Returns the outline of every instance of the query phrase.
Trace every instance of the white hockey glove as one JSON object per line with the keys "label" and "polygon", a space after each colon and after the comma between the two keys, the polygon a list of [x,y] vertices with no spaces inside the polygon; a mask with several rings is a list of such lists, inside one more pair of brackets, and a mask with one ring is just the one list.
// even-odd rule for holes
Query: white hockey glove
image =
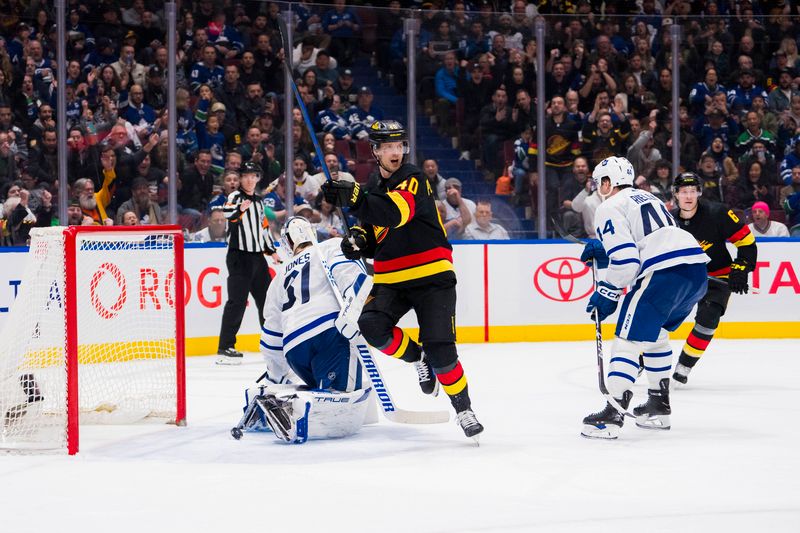
{"label": "white hockey glove", "polygon": [[343,309],[335,319],[334,324],[337,330],[347,339],[351,341],[360,334],[360,331],[357,323],[350,320]]}

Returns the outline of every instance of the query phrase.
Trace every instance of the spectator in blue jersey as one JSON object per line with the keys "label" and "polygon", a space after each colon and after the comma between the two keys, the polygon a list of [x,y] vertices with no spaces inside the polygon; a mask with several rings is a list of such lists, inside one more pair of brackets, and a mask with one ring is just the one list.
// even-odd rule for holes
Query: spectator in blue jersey
{"label": "spectator in blue jersey", "polygon": [[730,89],[727,94],[728,103],[732,113],[739,113],[743,111],[749,111],[752,105],[752,100],[755,95],[761,95],[766,101],[768,97],[766,92],[762,87],[755,85],[755,75],[753,71],[745,69],[740,71],[739,76],[739,83]]}
{"label": "spectator in blue jersey", "polygon": [[725,92],[725,88],[718,81],[718,74],[716,68],[708,68],[705,72],[704,81],[694,84],[690,92],[689,97],[690,110],[694,114],[698,114],[704,112],[706,106],[711,103],[713,94],[717,92]]}
{"label": "spectator in blue jersey", "polygon": [[198,144],[195,129],[194,117],[192,111],[189,106],[190,96],[189,91],[183,88],[176,89],[175,97],[177,130],[176,135],[176,143],[179,150],[187,159],[195,154],[198,148]]}
{"label": "spectator in blue jersey", "polygon": [[242,35],[235,27],[226,25],[226,15],[224,11],[218,11],[206,28],[209,42],[213,44],[224,59],[231,59],[236,57],[243,51],[244,47]]}
{"label": "spectator in blue jersey", "polygon": [[331,36],[330,49],[341,65],[346,67],[351,65],[358,43],[357,37],[360,32],[360,19],[352,9],[346,8],[346,0],[334,0],[334,8],[325,13],[322,20],[323,30]]}
{"label": "spectator in blue jersey", "polygon": [[481,54],[489,52],[490,46],[490,38],[485,32],[484,24],[479,20],[473,20],[470,24],[469,31],[463,51],[464,58],[469,60],[475,58]]}
{"label": "spectator in blue jersey", "polygon": [[459,74],[459,69],[455,52],[448,52],[444,55],[442,67],[436,72],[435,79],[435,90],[436,98],[435,109],[440,132],[449,137],[454,135],[456,126],[455,121],[451,119],[451,113],[454,109],[458,98],[457,93],[457,86]]}
{"label": "spectator in blue jersey", "polygon": [[362,86],[358,91],[357,98],[357,104],[351,107],[345,112],[344,117],[347,121],[352,139],[366,139],[368,136],[368,128],[376,121],[383,120],[383,111],[378,107],[373,105],[374,97],[370,88],[366,86]]}
{"label": "spectator in blue jersey", "polygon": [[224,74],[224,68],[216,64],[217,56],[217,52],[214,46],[209,44],[204,47],[202,53],[203,60],[194,64],[192,67],[190,75],[190,86],[194,93],[197,94],[201,85],[206,84],[213,90],[222,85]]}
{"label": "spectator in blue jersey", "polygon": [[211,155],[211,172],[216,182],[220,178],[224,169],[226,140],[223,134],[220,130],[221,125],[217,114],[209,113],[210,109],[210,100],[204,97],[199,100],[197,109],[195,113],[196,131],[198,142],[198,146],[200,150],[208,150]]}
{"label": "spectator in blue jersey", "polygon": [[[282,223],[286,218],[287,214],[287,209],[284,200],[286,197],[286,181],[285,174],[281,174],[277,180],[273,189],[264,196],[264,205],[273,211],[277,220]],[[293,203],[295,216],[302,211],[308,209],[313,209],[309,203],[299,194],[295,193]],[[306,217],[312,222],[320,222],[319,213],[313,212],[313,214],[306,213]]]}
{"label": "spectator in blue jersey", "polygon": [[239,188],[240,176],[239,172],[236,170],[230,170],[226,169],[223,175],[221,189],[221,191],[212,198],[208,205],[208,210],[212,211],[216,208],[221,208],[226,202],[228,197],[231,193]]}
{"label": "spectator in blue jersey", "polygon": [[341,114],[343,107],[341,98],[338,94],[334,94],[331,98],[329,107],[319,112],[316,118],[317,128],[322,131],[333,133],[336,139],[345,139],[349,140],[351,137],[347,122]]}
{"label": "spectator in blue jersey", "polygon": [[129,91],[129,96],[128,105],[122,110],[121,117],[128,121],[138,131],[143,131],[147,130],[148,134],[152,132],[157,118],[155,110],[150,106],[144,102],[144,91],[141,85],[133,84]]}
{"label": "spectator in blue jersey", "polygon": [[707,150],[711,145],[714,138],[719,137],[724,141],[728,149],[732,149],[739,132],[739,127],[735,120],[723,110],[715,106],[708,108],[704,116],[698,119],[695,123],[693,128],[693,132],[698,141],[701,152]]}

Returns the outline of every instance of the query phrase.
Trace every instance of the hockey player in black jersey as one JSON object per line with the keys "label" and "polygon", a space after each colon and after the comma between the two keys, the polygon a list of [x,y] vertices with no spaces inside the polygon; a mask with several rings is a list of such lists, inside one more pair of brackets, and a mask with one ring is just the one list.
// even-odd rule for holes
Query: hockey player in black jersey
{"label": "hockey player in black jersey", "polygon": [[[702,180],[694,173],[686,172],[681,174],[674,180],[673,187],[678,207],[671,212],[679,226],[693,235],[711,260],[707,265],[709,280],[707,294],[698,304],[694,327],[687,339],[674,372],[673,379],[685,384],[692,369],[707,348],[726,310],[731,292],[741,294],[748,293],[748,274],[756,265],[757,251],[754,237],[749,228],[736,214],[725,205],[701,199],[702,191]],[[726,247],[726,242],[732,243],[737,249],[736,259],[732,259]]]}
{"label": "hockey player in black jersey", "polygon": [[[374,285],[359,320],[360,330],[367,341],[387,355],[415,364],[423,392],[434,395],[440,384],[448,395],[457,414],[457,421],[467,436],[475,438],[484,430],[471,408],[466,377],[458,358],[455,342],[456,277],[452,261],[452,251],[436,206],[431,184],[418,167],[403,162],[409,150],[405,128],[395,120],[373,122],[369,129],[369,140],[380,169],[380,180],[376,187],[368,192],[352,182],[331,181],[322,186],[327,201],[337,206],[346,207],[360,219],[362,225],[351,228],[352,237],[342,241],[342,250],[349,259],[374,257]],[[419,325],[419,345],[395,324],[412,308],[415,312]]]}

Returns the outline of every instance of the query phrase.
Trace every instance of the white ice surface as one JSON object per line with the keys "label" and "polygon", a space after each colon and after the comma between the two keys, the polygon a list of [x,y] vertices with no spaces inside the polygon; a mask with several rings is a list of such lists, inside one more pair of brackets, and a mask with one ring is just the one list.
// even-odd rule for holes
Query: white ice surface
{"label": "white ice surface", "polygon": [[[581,417],[604,406],[597,388],[594,343],[460,345],[475,410],[486,429],[479,448],[466,439],[454,423],[431,426],[404,426],[383,421],[348,439],[283,446],[270,434],[247,434],[237,443],[228,434],[240,415],[244,387],[260,373],[260,357],[248,354],[242,367],[216,367],[211,357],[188,358],[188,426],[82,426],[81,451],[77,457],[0,455],[0,531],[139,533],[180,532],[300,531],[451,532],[481,531],[612,532],[795,532],[800,531],[800,408],[800,359],[796,341],[715,340],[684,389],[672,391],[672,431],[642,431],[629,422],[616,442],[580,438]],[[382,357],[384,372],[397,402],[411,408],[445,408],[448,400],[421,397],[411,368]],[[635,387],[634,406],[646,396],[642,377]]]}

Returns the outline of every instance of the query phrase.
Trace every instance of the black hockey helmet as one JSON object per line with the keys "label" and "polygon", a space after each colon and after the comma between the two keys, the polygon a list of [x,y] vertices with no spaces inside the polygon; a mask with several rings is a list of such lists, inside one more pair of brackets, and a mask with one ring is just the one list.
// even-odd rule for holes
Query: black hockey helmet
{"label": "black hockey helmet", "polygon": [[403,142],[408,140],[406,129],[400,122],[393,120],[383,120],[373,122],[369,128],[369,142],[374,148],[383,143],[392,142]]}
{"label": "black hockey helmet", "polygon": [[258,175],[260,180],[262,173],[262,168],[259,164],[252,161],[247,162],[243,163],[240,169],[240,174],[253,173]]}
{"label": "black hockey helmet", "polygon": [[674,192],[677,193],[681,187],[688,186],[696,186],[698,193],[702,193],[703,185],[702,179],[694,172],[683,172],[674,179],[672,187]]}

